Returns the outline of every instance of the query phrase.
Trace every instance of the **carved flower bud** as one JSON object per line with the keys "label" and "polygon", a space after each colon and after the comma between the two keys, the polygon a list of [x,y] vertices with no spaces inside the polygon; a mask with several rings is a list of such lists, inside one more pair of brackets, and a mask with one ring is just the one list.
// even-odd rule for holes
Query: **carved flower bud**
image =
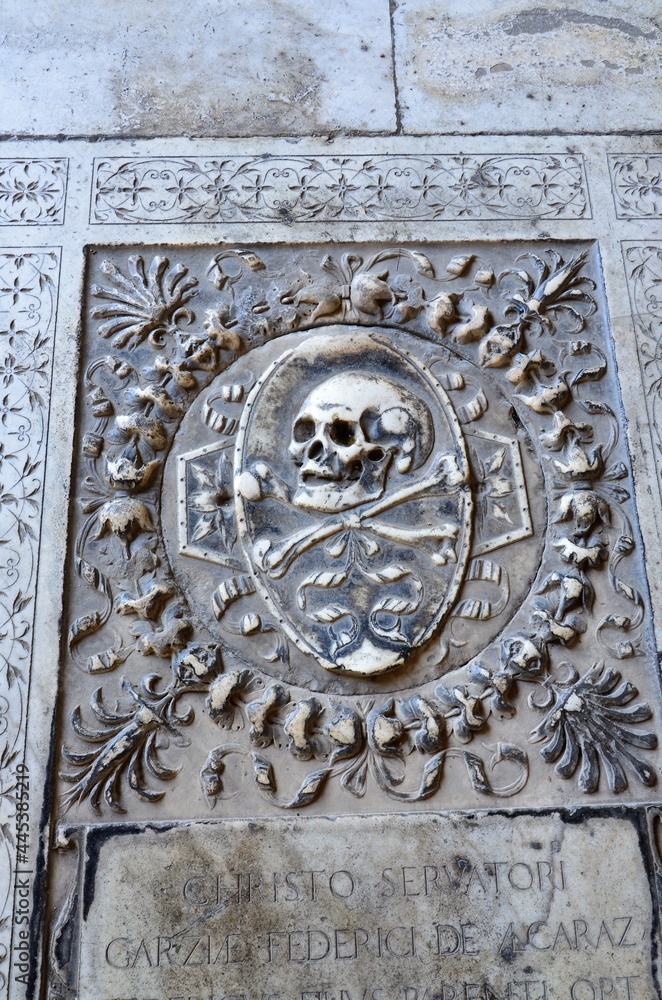
{"label": "carved flower bud", "polygon": [[401,721],[391,714],[393,707],[393,698],[377,708],[372,710],[368,715],[367,723],[368,737],[371,747],[379,753],[392,756],[398,753],[397,748],[404,736],[404,727]]}
{"label": "carved flower bud", "polygon": [[97,458],[101,453],[104,441],[103,436],[93,433],[84,434],[82,449],[84,454],[93,458]]}
{"label": "carved flower bud", "polygon": [[261,631],[263,623],[260,616],[254,612],[250,612],[243,616],[240,621],[240,631],[242,635],[247,636]]}
{"label": "carved flower bud", "polygon": [[430,700],[417,695],[412,700],[412,704],[416,717],[420,720],[421,726],[415,738],[416,747],[421,751],[430,754],[436,753],[443,747],[445,732],[444,721],[438,706]]}
{"label": "carved flower bud", "polygon": [[221,666],[221,654],[220,647],[213,645],[208,646],[197,644],[192,644],[187,646],[175,655],[172,662],[172,668],[175,678],[186,684],[194,684],[203,682],[215,676]]}
{"label": "carved flower bud", "polygon": [[100,539],[110,532],[116,536],[124,547],[128,559],[128,545],[140,533],[153,530],[153,525],[150,513],[144,504],[137,500],[126,497],[120,497],[106,503],[99,511],[96,538]]}
{"label": "carved flower bud", "polygon": [[429,302],[426,307],[426,317],[428,325],[433,331],[441,335],[445,334],[446,328],[451,321],[456,318],[456,306],[459,296],[455,293],[441,293]]}
{"label": "carved flower bud", "polygon": [[448,263],[446,267],[447,272],[455,276],[460,276],[467,268],[474,258],[474,255],[455,255]]}
{"label": "carved flower bud", "polygon": [[107,358],[107,362],[110,360],[109,366],[117,378],[123,380],[133,373],[134,370],[131,365],[119,358],[111,356]]}
{"label": "carved flower bud", "polygon": [[591,438],[593,434],[593,429],[589,424],[575,423],[565,416],[562,411],[556,411],[553,415],[553,430],[546,432],[541,432],[540,439],[543,445],[553,451],[559,451],[568,439],[580,438],[585,441]]}
{"label": "carved flower bud", "polygon": [[543,647],[539,648],[527,635],[521,633],[506,638],[502,643],[501,652],[501,659],[504,669],[516,674],[523,673],[535,676],[540,675],[543,671],[546,660],[546,653]]}
{"label": "carved flower bud", "polygon": [[351,283],[351,295],[352,305],[357,309],[370,315],[381,315],[382,306],[391,302],[393,298],[392,290],[388,284],[381,276],[364,273],[356,276]]}
{"label": "carved flower bud", "polygon": [[119,455],[112,458],[106,455],[104,477],[107,483],[112,489],[133,492],[141,490],[147,487],[155,471],[161,464],[157,459],[144,464],[140,455],[134,445],[130,444]]}
{"label": "carved flower bud", "polygon": [[492,321],[488,309],[484,306],[479,304],[471,303],[471,309],[469,319],[454,328],[452,338],[456,343],[463,344],[471,343],[481,339],[489,329]]}
{"label": "carved flower bud", "polygon": [[282,706],[287,704],[290,696],[281,684],[274,684],[267,689],[262,698],[249,703],[246,707],[246,713],[250,723],[249,738],[252,744],[265,748],[271,745],[274,740],[274,726],[271,722],[271,718]]}
{"label": "carved flower bud", "polygon": [[559,643],[567,645],[573,642],[579,634],[585,631],[586,625],[581,619],[575,616],[569,616],[561,622],[545,607],[539,604],[532,613],[532,622],[537,630],[543,642],[548,643]]}
{"label": "carved flower bud", "polygon": [[495,279],[494,273],[492,269],[487,267],[482,267],[476,272],[474,280],[477,284],[486,286],[488,287],[492,285]]}
{"label": "carved flower bud", "polygon": [[161,375],[170,375],[178,386],[186,390],[192,389],[197,386],[197,379],[188,369],[185,364],[181,364],[163,356],[157,356],[155,363],[155,370]]}
{"label": "carved flower bud", "polygon": [[598,541],[591,545],[578,545],[569,538],[563,537],[552,542],[554,547],[559,549],[561,558],[566,562],[574,564],[581,568],[587,565],[595,568],[608,557],[609,550],[607,545],[602,541]]}
{"label": "carved flower bud", "polygon": [[217,796],[223,791],[223,785],[221,776],[224,770],[224,763],[222,753],[222,748],[216,748],[209,753],[205,766],[201,771],[200,776],[203,792],[212,806]]}
{"label": "carved flower bud", "polygon": [[203,323],[203,327],[208,340],[214,344],[217,348],[232,351],[238,351],[241,347],[241,338],[234,332],[225,325],[225,323],[228,317],[215,310],[207,310],[206,314],[207,318]]}
{"label": "carved flower bud", "polygon": [[101,388],[97,387],[90,395],[89,399],[93,416],[97,418],[102,418],[112,415],[113,411],[113,406],[109,399]]}
{"label": "carved flower bud", "polygon": [[576,480],[581,479],[593,479],[599,477],[602,473],[604,465],[602,454],[602,446],[598,446],[589,454],[578,444],[574,444],[568,447],[564,455],[564,461],[555,460],[554,464],[560,473],[568,479]]}
{"label": "carved flower bud", "polygon": [[361,721],[357,713],[348,707],[335,703],[331,703],[334,710],[333,718],[325,727],[325,733],[337,746],[335,759],[354,755],[359,749],[363,739],[362,734]]}
{"label": "carved flower bud", "polygon": [[570,394],[568,386],[565,380],[562,376],[553,385],[539,385],[535,392],[530,395],[516,394],[518,398],[533,411],[540,414],[552,414],[562,408],[568,399]]}
{"label": "carved flower bud", "polygon": [[517,353],[506,376],[509,382],[514,385],[518,385],[527,379],[533,371],[537,371],[542,365],[544,361],[542,354],[539,350],[528,354],[522,353]]}
{"label": "carved flower bud", "polygon": [[168,442],[164,426],[158,419],[141,414],[135,414],[127,415],[123,414],[117,416],[115,422],[118,428],[127,436],[140,436],[156,451],[164,450]]}
{"label": "carved flower bud", "polygon": [[309,760],[314,754],[317,748],[317,743],[310,731],[321,711],[321,705],[317,699],[311,697],[297,703],[292,713],[287,717],[283,729],[289,739],[288,748],[292,754],[301,760]]}
{"label": "carved flower bud", "polygon": [[206,705],[211,719],[221,727],[231,726],[234,719],[235,709],[235,698],[239,696],[246,684],[247,676],[247,671],[234,671],[220,676],[211,684],[206,701]]}
{"label": "carved flower bud", "polygon": [[562,496],[559,505],[559,520],[566,520],[569,516],[574,516],[577,534],[587,534],[596,522],[609,523],[610,517],[610,511],[607,502],[592,490],[579,490]]}
{"label": "carved flower bud", "polygon": [[488,687],[492,688],[491,702],[494,711],[503,716],[511,717],[515,712],[514,706],[507,701],[506,697],[514,687],[515,679],[513,673],[506,670],[493,671],[479,662],[468,667],[468,674],[471,681],[480,685],[484,689]]}
{"label": "carved flower bud", "polygon": [[469,742],[472,738],[474,733],[479,731],[485,726],[486,720],[482,713],[482,702],[480,698],[471,694],[466,686],[456,686],[449,690],[441,684],[434,691],[442,702],[453,710],[449,715],[453,720],[453,727],[457,738],[464,743]]}
{"label": "carved flower bud", "polygon": [[518,324],[511,325],[499,325],[493,328],[481,342],[478,349],[479,359],[482,366],[487,367],[503,367],[509,363],[511,357],[517,350],[521,342],[521,331]]}

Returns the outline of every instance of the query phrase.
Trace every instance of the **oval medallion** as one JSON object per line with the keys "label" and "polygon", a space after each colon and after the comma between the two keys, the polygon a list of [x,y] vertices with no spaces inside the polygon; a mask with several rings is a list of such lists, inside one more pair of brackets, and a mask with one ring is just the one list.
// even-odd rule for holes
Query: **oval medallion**
{"label": "oval medallion", "polygon": [[452,606],[462,581],[470,548],[472,503],[468,457],[460,424],[439,380],[417,359],[379,333],[338,326],[308,340],[277,358],[256,382],[244,406],[235,451],[235,496],[239,534],[255,585],[287,634],[302,651],[313,654],[325,669],[361,675],[378,675],[400,666],[433,635]]}

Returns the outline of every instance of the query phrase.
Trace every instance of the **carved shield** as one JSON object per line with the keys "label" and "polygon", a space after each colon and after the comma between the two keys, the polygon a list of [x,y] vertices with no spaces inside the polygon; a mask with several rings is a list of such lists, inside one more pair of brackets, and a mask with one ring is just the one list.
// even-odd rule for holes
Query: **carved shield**
{"label": "carved shield", "polygon": [[440,381],[418,360],[381,333],[343,327],[311,339],[280,356],[256,382],[244,408],[235,451],[235,495],[239,535],[257,589],[290,639],[330,670],[365,675],[378,675],[402,664],[439,629],[459,590],[470,550],[472,501],[467,453],[460,425]]}

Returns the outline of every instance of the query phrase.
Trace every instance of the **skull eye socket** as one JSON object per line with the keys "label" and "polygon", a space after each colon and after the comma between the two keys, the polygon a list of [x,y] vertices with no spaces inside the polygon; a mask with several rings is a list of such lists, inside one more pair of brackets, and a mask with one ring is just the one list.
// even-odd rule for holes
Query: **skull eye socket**
{"label": "skull eye socket", "polygon": [[293,434],[294,439],[298,444],[309,440],[314,436],[315,430],[315,422],[309,418],[303,418],[295,423]]}
{"label": "skull eye socket", "polygon": [[331,424],[330,431],[330,436],[332,441],[337,444],[345,447],[350,446],[356,442],[356,431],[354,423],[342,420],[336,420]]}

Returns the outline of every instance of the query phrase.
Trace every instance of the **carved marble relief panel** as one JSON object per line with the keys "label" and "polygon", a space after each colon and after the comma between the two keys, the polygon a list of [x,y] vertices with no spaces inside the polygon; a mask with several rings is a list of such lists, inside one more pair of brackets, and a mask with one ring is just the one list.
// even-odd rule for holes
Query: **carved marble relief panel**
{"label": "carved marble relief panel", "polygon": [[619,802],[655,796],[656,726],[649,704],[658,694],[643,562],[596,244],[592,243],[379,245],[94,248],[89,251],[63,688],[57,817],[64,826],[115,815],[155,820],[279,814],[283,810],[358,812],[539,802],[542,781],[548,803]]}

